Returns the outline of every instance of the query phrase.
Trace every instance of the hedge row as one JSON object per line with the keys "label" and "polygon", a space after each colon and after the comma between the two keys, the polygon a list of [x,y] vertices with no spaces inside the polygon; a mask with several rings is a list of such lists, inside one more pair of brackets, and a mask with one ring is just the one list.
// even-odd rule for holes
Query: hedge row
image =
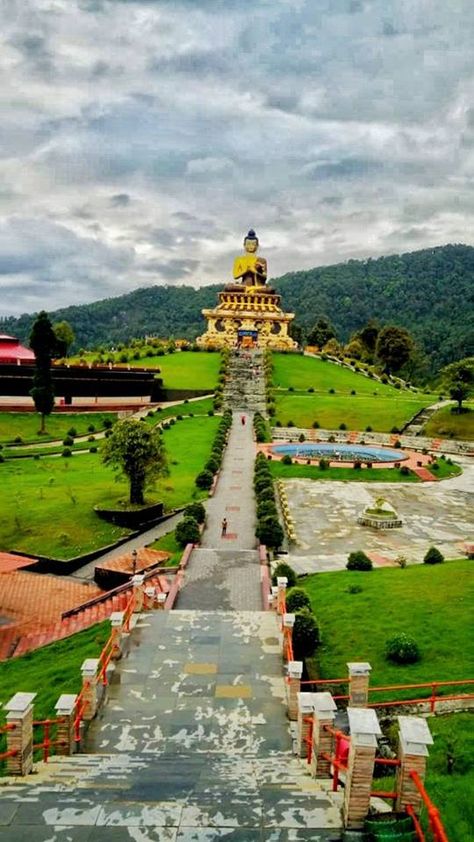
{"label": "hedge row", "polygon": [[229,364],[230,352],[227,348],[221,351],[221,362],[218,377],[218,383],[214,395],[214,409],[218,411],[222,408],[224,388]]}
{"label": "hedge row", "polygon": [[295,617],[292,636],[293,652],[295,660],[302,660],[307,657],[312,657],[320,641],[320,633],[317,621],[312,611],[310,599],[304,589],[296,587],[297,577],[295,572],[286,562],[281,562],[276,567],[272,576],[272,583],[276,586],[278,577],[287,577],[286,607],[287,613],[293,613]]}
{"label": "hedge row", "polygon": [[255,461],[254,476],[254,489],[257,505],[257,520],[256,535],[260,542],[269,548],[274,549],[278,548],[283,541],[284,533],[279,521],[274,492],[273,481],[268,462],[264,454],[258,454]]}
{"label": "hedge row", "polygon": [[213,481],[213,477],[220,467],[224,450],[227,442],[228,432],[232,423],[232,414],[229,409],[223,415],[214,438],[210,456],[203,470],[197,475],[195,483],[199,489],[210,490]]}

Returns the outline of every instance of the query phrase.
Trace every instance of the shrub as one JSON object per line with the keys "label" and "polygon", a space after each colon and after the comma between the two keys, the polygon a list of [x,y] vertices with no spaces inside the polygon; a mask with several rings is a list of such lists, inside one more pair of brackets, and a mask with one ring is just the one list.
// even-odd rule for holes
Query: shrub
{"label": "shrub", "polygon": [[176,542],[182,547],[184,547],[189,543],[195,544],[199,542],[200,535],[198,522],[192,517],[184,517],[177,525],[175,531]]}
{"label": "shrub", "polygon": [[416,642],[413,638],[402,632],[387,640],[385,647],[385,655],[386,659],[398,664],[416,663],[421,657],[419,648]]}
{"label": "shrub", "polygon": [[292,639],[295,659],[300,660],[306,657],[311,657],[314,653],[320,641],[319,628],[315,617],[308,609],[304,609],[295,613],[295,621],[293,629]]}
{"label": "shrub", "polygon": [[68,430],[67,435],[68,436],[74,438],[76,435],[77,437],[77,432],[75,428],[73,427],[72,427]]}
{"label": "shrub", "polygon": [[307,593],[302,588],[294,587],[288,591],[286,598],[286,607],[288,612],[293,613],[305,608],[311,609],[311,602]]}
{"label": "shrub", "polygon": [[294,392],[294,388],[293,386],[289,386],[288,389],[289,392]]}
{"label": "shrub", "polygon": [[95,441],[95,437],[94,435],[90,435],[89,437],[88,435],[88,441],[91,442]]}
{"label": "shrub", "polygon": [[351,391],[351,395],[356,395],[356,390],[352,389]]}
{"label": "shrub", "polygon": [[208,461],[205,466],[205,470],[209,471],[213,474],[217,472],[220,463],[216,458],[212,457],[208,460]]}
{"label": "shrub", "polygon": [[445,559],[442,554],[436,547],[432,546],[428,550],[424,556],[423,563],[432,565],[437,564],[443,563]]}
{"label": "shrub", "polygon": [[350,594],[356,594],[360,593],[364,590],[363,589],[360,585],[355,584],[351,585],[347,588],[347,592]]}
{"label": "shrub", "polygon": [[256,531],[256,535],[260,542],[261,543],[270,548],[275,549],[281,546],[284,538],[283,530],[277,517],[269,515],[263,518],[258,521]]}
{"label": "shrub", "polygon": [[396,426],[392,426],[391,430],[389,431],[393,434],[399,434],[400,432],[399,428]]}
{"label": "shrub", "polygon": [[74,440],[71,436],[67,435],[63,441],[63,443],[64,445],[69,447],[73,445],[74,444]]}
{"label": "shrub", "polygon": [[109,429],[113,426],[113,422],[112,419],[108,419],[108,418],[104,420],[104,427],[105,429]]}
{"label": "shrub", "polygon": [[373,429],[370,425],[367,425],[365,429],[366,432],[372,432],[372,428]]}
{"label": "shrub", "polygon": [[95,425],[93,424],[89,424],[87,429],[89,433],[94,433],[95,431]]}
{"label": "shrub", "polygon": [[322,470],[327,470],[329,467],[329,460],[328,460],[324,458],[320,458],[319,463],[319,468]]}
{"label": "shrub", "polygon": [[401,569],[405,569],[407,566],[407,560],[406,556],[402,555],[400,555],[396,557],[395,561],[396,563]]}
{"label": "shrub", "polygon": [[211,417],[214,416],[214,410],[210,409],[209,411],[208,409],[207,415]]}
{"label": "shrub", "polygon": [[328,438],[328,442],[333,443],[336,441],[335,436],[331,434]]}
{"label": "shrub", "polygon": [[314,389],[313,387],[309,387],[307,391],[309,392],[307,393],[314,393]]}
{"label": "shrub", "polygon": [[265,501],[271,501],[275,502],[275,498],[273,488],[269,486],[264,488],[259,492],[257,496],[258,498],[258,502],[261,503]]}
{"label": "shrub", "polygon": [[306,438],[304,434],[302,432],[298,438],[298,441],[301,443],[305,442]]}
{"label": "shrub", "polygon": [[297,576],[295,572],[292,567],[285,562],[279,562],[275,568],[272,575],[272,584],[276,586],[278,577],[286,577],[288,581],[286,587],[291,588],[295,586],[297,581]]}
{"label": "shrub", "polygon": [[339,429],[342,430],[347,430],[347,425],[343,422],[339,425]]}
{"label": "shrub", "polygon": [[281,427],[282,425],[281,421],[279,420],[277,420],[275,424],[276,427]]}
{"label": "shrub", "polygon": [[320,427],[319,421],[315,420],[312,425],[313,429],[319,429]]}
{"label": "shrub", "polygon": [[289,454],[285,454],[282,458],[281,460],[282,464],[289,465],[293,464],[292,463],[292,460],[290,455]]}
{"label": "shrub", "polygon": [[1,463],[5,462],[5,458],[1,453],[0,455],[0,463]]}
{"label": "shrub", "polygon": [[374,464],[370,461],[367,461],[366,464],[367,469],[372,469],[373,465]]}
{"label": "shrub", "polygon": [[401,444],[400,440],[397,439],[393,446],[395,449],[399,449],[401,448]]}
{"label": "shrub", "polygon": [[176,420],[179,421],[183,420],[183,416],[182,414],[178,414],[176,417]]}
{"label": "shrub", "polygon": [[409,466],[404,465],[400,467],[400,474],[405,475],[403,476],[409,475],[410,471],[408,467]]}
{"label": "shrub", "polygon": [[98,448],[97,446],[93,446],[89,448],[89,452],[92,453],[96,453],[98,452]]}
{"label": "shrub", "polygon": [[362,468],[362,464],[360,460],[355,460],[353,464],[353,469],[358,470],[359,470]]}
{"label": "shrub", "polygon": [[274,501],[270,500],[264,500],[259,502],[257,506],[257,519],[260,520],[270,516],[273,517],[277,517],[278,515],[276,506]]}
{"label": "shrub", "polygon": [[205,522],[206,511],[204,505],[200,502],[193,502],[186,507],[184,513],[184,517],[191,517],[195,519],[199,525]]}
{"label": "shrub", "polygon": [[286,426],[289,427],[294,427],[295,425],[293,421],[292,420],[288,420]]}
{"label": "shrub", "polygon": [[196,478],[195,483],[198,488],[205,490],[210,490],[213,480],[213,474],[208,470],[205,469],[199,473]]}
{"label": "shrub", "polygon": [[62,456],[66,458],[71,457],[72,455],[72,451],[69,447],[65,447],[62,452]]}
{"label": "shrub", "polygon": [[255,492],[257,496],[265,489],[271,488],[273,487],[272,480],[270,477],[263,475],[257,475],[254,481],[254,486]]}
{"label": "shrub", "polygon": [[329,394],[335,394],[335,389],[333,388],[331,388],[328,390]]}
{"label": "shrub", "polygon": [[356,551],[350,553],[345,567],[349,570],[365,571],[369,571],[373,569],[372,561],[368,557],[363,551]]}
{"label": "shrub", "polygon": [[106,429],[104,434],[105,438],[109,438],[112,434],[112,430],[110,429]]}

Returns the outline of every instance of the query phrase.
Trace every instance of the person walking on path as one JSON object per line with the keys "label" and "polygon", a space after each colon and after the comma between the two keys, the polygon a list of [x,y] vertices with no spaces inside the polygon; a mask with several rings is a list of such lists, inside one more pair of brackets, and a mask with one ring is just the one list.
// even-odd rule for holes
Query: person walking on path
{"label": "person walking on path", "polygon": [[246,419],[245,415],[242,415],[241,418],[241,422],[243,426],[245,426],[246,420]]}
{"label": "person walking on path", "polygon": [[222,523],[221,536],[224,537],[226,536],[227,528],[227,519],[224,517],[222,521]]}

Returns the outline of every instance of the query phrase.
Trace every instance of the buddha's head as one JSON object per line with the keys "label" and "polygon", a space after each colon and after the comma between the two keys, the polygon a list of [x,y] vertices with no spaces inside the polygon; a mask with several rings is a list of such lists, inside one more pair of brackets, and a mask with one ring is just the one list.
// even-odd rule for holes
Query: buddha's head
{"label": "buddha's head", "polygon": [[244,239],[244,248],[247,253],[256,253],[258,249],[259,242],[255,232],[253,229],[250,229],[248,233]]}

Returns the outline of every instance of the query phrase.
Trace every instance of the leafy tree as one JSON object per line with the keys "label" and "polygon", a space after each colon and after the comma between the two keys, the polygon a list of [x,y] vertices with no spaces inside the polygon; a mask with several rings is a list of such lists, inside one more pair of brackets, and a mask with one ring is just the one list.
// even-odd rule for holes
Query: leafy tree
{"label": "leafy tree", "polygon": [[126,419],[115,424],[112,433],[106,441],[103,450],[103,460],[105,464],[109,464],[122,475],[126,476],[130,484],[130,504],[144,505],[144,489],[160,476],[167,474],[167,462],[163,443],[158,429],[148,427],[140,421],[132,419]]}
{"label": "leafy tree", "polygon": [[293,628],[292,639],[295,658],[299,660],[313,655],[320,641],[320,636],[318,624],[315,617],[306,607],[295,612],[295,622]]}
{"label": "leafy tree", "polygon": [[373,566],[371,559],[362,551],[354,551],[349,554],[347,563],[346,564],[346,568],[349,570],[368,571],[372,570]]}
{"label": "leafy tree", "polygon": [[458,405],[458,412],[462,413],[462,403],[471,395],[474,390],[474,357],[469,357],[452,363],[444,368],[441,372],[443,387],[447,388],[452,399],[457,401]]}
{"label": "leafy tree", "polygon": [[345,352],[347,356],[356,359],[362,359],[364,355],[364,347],[361,341],[357,338],[353,338],[345,347]]}
{"label": "leafy tree", "polygon": [[186,507],[184,513],[185,517],[192,517],[200,524],[204,523],[206,515],[206,511],[204,505],[200,502],[193,502]]}
{"label": "leafy tree", "polygon": [[270,548],[276,549],[282,544],[284,536],[283,530],[277,517],[267,516],[258,521],[256,531],[256,535],[262,544]]}
{"label": "leafy tree", "polygon": [[70,323],[64,320],[63,321],[57,322],[53,325],[53,329],[56,339],[57,346],[56,351],[57,356],[66,357],[70,348],[74,341],[75,335]]}
{"label": "leafy tree", "polygon": [[383,328],[379,333],[376,346],[376,353],[378,357],[384,365],[385,371],[389,373],[399,371],[409,360],[414,348],[413,340],[409,332],[404,328],[399,327],[395,325],[390,325]]}
{"label": "leafy tree", "polygon": [[373,353],[375,350],[378,336],[380,329],[378,324],[375,320],[371,319],[355,334],[355,337],[361,342],[368,352]]}
{"label": "leafy tree", "polygon": [[51,363],[56,347],[56,338],[48,314],[42,310],[38,315],[33,325],[30,336],[30,345],[35,355],[35,370],[33,378],[33,386],[29,393],[34,401],[37,412],[41,414],[41,424],[40,433],[45,433],[45,417],[51,414],[54,407],[54,391],[51,373]]}
{"label": "leafy tree", "polygon": [[286,599],[286,606],[287,612],[291,613],[306,608],[311,610],[311,602],[309,596],[303,588],[293,587],[287,592]]}
{"label": "leafy tree", "polygon": [[187,516],[180,521],[178,523],[175,530],[175,535],[177,543],[182,547],[184,547],[189,543],[195,544],[199,542],[200,536],[199,525],[195,518]]}
{"label": "leafy tree", "polygon": [[342,347],[335,337],[332,338],[324,345],[323,350],[326,353],[332,355],[337,355],[342,352]]}
{"label": "leafy tree", "polygon": [[285,562],[279,562],[276,566],[272,574],[272,585],[276,586],[278,577],[287,577],[287,587],[291,588],[295,586],[297,581],[297,576],[295,572],[292,567]]}
{"label": "leafy tree", "polygon": [[303,346],[304,342],[305,335],[303,327],[299,324],[294,321],[290,323],[289,329],[289,333],[290,337],[296,341],[299,346]]}
{"label": "leafy tree", "polygon": [[327,318],[322,317],[318,319],[316,323],[307,335],[307,339],[308,345],[323,348],[329,340],[336,337],[336,333],[334,328]]}
{"label": "leafy tree", "polygon": [[432,546],[427,551],[425,555],[423,560],[424,564],[432,565],[439,564],[444,562],[444,556],[436,547]]}

